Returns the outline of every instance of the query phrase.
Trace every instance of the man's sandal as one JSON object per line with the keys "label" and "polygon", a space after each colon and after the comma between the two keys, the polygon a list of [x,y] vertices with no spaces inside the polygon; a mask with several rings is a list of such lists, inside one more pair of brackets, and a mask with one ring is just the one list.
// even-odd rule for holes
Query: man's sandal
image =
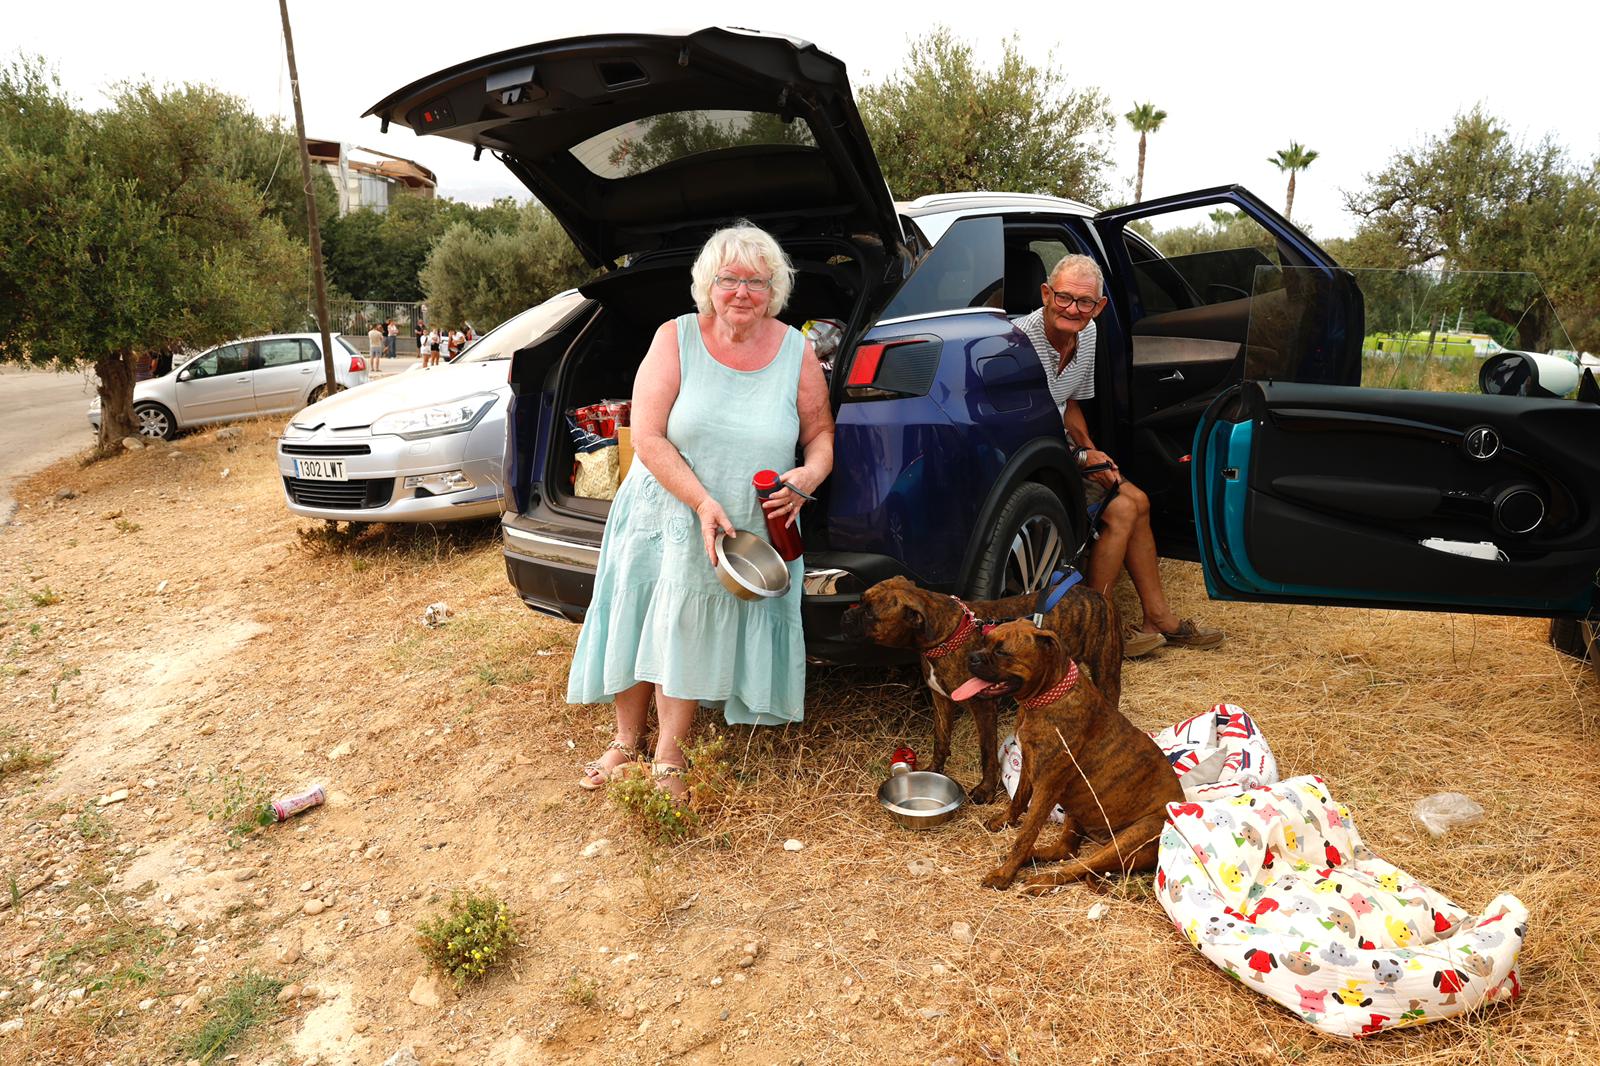
{"label": "man's sandal", "polygon": [[[601,756],[585,764],[582,768],[584,775],[578,782],[578,787],[587,791],[599,791],[622,773],[624,768],[632,764],[645,761],[645,756],[635,748],[614,739],[607,746]],[[623,761],[607,768],[604,762],[607,754],[613,750],[621,752],[625,757]]]}

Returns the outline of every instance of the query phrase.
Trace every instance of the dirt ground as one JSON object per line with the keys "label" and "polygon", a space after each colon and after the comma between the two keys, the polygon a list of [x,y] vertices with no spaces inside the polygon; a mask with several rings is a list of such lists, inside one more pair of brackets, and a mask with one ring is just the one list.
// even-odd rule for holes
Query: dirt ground
{"label": "dirt ground", "polygon": [[[562,702],[575,627],[531,614],[507,586],[494,528],[373,530],[335,538],[283,509],[269,424],[246,424],[237,439],[196,436],[85,467],[68,460],[18,486],[16,523],[0,532],[0,744],[12,757],[0,782],[0,1059],[0,1063],[183,1063],[219,1002],[253,971],[294,987],[247,1016],[219,1062],[381,1064],[409,1045],[421,1063],[1562,1063],[1600,1060],[1594,969],[1600,926],[1592,807],[1600,788],[1595,677],[1548,649],[1540,620],[1208,603],[1196,568],[1174,563],[1165,571],[1176,603],[1230,633],[1217,652],[1169,651],[1127,666],[1123,710],[1152,730],[1226,699],[1255,714],[1288,775],[1322,773],[1375,850],[1475,910],[1501,890],[1519,894],[1532,912],[1518,1002],[1357,1043],[1325,1037],[1212,968],[1170,927],[1145,878],[1036,898],[978,887],[1010,839],[985,833],[974,810],[920,835],[892,826],[872,798],[894,746],[927,747],[932,723],[911,671],[812,669],[805,724],[778,731],[723,730],[735,782],[687,843],[654,846],[607,797],[576,790],[577,767],[609,739],[607,712]],[[414,929],[463,889],[494,891],[516,914],[522,943],[504,966],[460,994],[427,979]],[[231,803],[325,783],[328,804],[284,824],[232,837],[221,825]],[[1433,841],[1409,815],[1415,799],[1443,789],[1469,793],[1487,809],[1484,821]],[[959,781],[976,778],[971,729],[961,728],[953,770]],[[419,619],[438,600],[452,613],[437,629]]]}

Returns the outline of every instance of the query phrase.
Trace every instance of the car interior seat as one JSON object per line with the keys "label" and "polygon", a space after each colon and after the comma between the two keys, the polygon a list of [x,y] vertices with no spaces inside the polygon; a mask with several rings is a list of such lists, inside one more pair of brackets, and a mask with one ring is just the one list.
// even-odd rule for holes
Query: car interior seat
{"label": "car interior seat", "polygon": [[1006,313],[1013,316],[1031,313],[1041,306],[1040,287],[1046,282],[1046,269],[1040,257],[1027,246],[1012,246],[1005,249],[1004,264],[1005,268],[1004,307]]}

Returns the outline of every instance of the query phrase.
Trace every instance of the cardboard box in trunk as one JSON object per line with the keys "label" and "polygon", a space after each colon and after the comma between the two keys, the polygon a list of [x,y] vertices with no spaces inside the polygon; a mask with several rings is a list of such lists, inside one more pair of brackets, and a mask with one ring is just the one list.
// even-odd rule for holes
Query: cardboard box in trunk
{"label": "cardboard box in trunk", "polygon": [[619,478],[625,478],[634,455],[631,439],[631,427],[619,425],[616,429],[617,436],[619,471]]}

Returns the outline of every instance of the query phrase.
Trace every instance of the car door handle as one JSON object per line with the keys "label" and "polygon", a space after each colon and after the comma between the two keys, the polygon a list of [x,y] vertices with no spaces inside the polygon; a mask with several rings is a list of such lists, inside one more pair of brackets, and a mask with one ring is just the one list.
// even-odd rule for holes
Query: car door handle
{"label": "car door handle", "polygon": [[1175,369],[1171,375],[1158,379],[1158,383],[1170,383],[1181,382],[1185,380],[1180,370]]}
{"label": "car door handle", "polygon": [[310,368],[305,368],[300,371],[300,375],[309,375],[313,373],[313,370]]}

